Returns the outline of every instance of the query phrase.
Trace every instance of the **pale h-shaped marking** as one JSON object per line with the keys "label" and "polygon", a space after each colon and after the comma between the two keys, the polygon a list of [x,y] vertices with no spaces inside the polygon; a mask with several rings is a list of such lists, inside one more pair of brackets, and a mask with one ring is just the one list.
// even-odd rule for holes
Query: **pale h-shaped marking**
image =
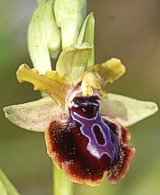
{"label": "pale h-shaped marking", "polygon": [[[88,138],[89,141],[87,146],[87,150],[94,156],[99,159],[101,158],[103,154],[107,154],[111,159],[111,163],[113,162],[116,155],[117,149],[118,151],[118,146],[112,143],[111,136],[111,134],[109,126],[102,120],[104,120],[100,115],[98,111],[95,116],[96,117],[90,118],[86,118],[80,115],[73,111],[71,111],[71,116],[73,119],[74,120],[81,124],[80,130],[83,135]],[[105,141],[105,143],[101,145],[102,144],[99,144],[93,129],[96,125],[98,126],[103,136],[103,138]],[[118,138],[116,138],[116,144],[118,144]]]}

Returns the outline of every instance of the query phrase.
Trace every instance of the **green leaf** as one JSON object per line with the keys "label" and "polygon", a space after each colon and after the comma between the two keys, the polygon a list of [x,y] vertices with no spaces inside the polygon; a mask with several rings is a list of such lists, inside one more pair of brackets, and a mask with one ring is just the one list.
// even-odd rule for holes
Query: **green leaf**
{"label": "green leaf", "polygon": [[56,69],[56,71],[67,76],[74,84],[77,84],[81,78],[81,77],[85,70],[89,59],[91,54],[92,48],[86,43],[85,43],[80,46],[70,47],[69,47],[62,51],[57,62]]}
{"label": "green leaf", "polygon": [[39,4],[34,13],[31,19],[31,21],[29,25],[28,34],[28,48],[31,59],[34,67],[42,74],[44,74],[47,70],[51,70],[52,69],[50,57],[55,58],[57,57],[61,48],[61,38],[60,31],[56,24],[54,16],[53,5],[54,0],[49,0],[47,1],[43,0],[39,0]]}
{"label": "green leaf", "polygon": [[145,118],[150,116],[154,114],[158,110],[158,106],[153,102],[145,101],[138,100],[120,95],[119,95],[108,93],[106,97],[102,98],[101,102],[101,106],[100,111],[103,116],[110,116],[114,118],[121,124],[124,126],[129,126],[134,124],[144,119]]}
{"label": "green leaf", "polygon": [[78,36],[80,32],[81,27],[86,16],[87,2],[86,0],[55,0],[54,7],[55,16],[58,27],[62,28],[61,29],[62,39],[62,45],[63,49],[72,45],[76,44]]}
{"label": "green leaf", "polygon": [[84,42],[86,42],[90,44],[91,47],[92,45],[92,52],[90,57],[88,61],[88,65],[86,66],[90,67],[94,65],[94,35],[95,21],[93,13],[90,13],[86,18],[84,22],[80,33],[78,38],[77,45],[81,45]]}
{"label": "green leaf", "polygon": [[39,100],[27,103],[16,105],[9,106],[4,108],[5,116],[7,119],[16,125],[24,129],[25,129],[38,132],[44,132],[45,130],[48,126],[50,121],[58,118],[63,111],[64,113],[64,109],[63,108],[58,106],[53,100],[53,99],[49,97],[46,97]]}
{"label": "green leaf", "polygon": [[19,195],[19,194],[15,188],[6,176],[0,168],[0,195]]}

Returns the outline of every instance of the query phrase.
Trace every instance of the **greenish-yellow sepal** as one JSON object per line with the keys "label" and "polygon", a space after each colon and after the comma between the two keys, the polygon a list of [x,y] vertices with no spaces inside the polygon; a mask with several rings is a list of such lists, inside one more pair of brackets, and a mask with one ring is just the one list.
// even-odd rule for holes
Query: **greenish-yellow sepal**
{"label": "greenish-yellow sepal", "polygon": [[61,74],[55,71],[46,72],[46,74],[44,75],[40,74],[34,69],[30,69],[28,65],[26,64],[24,64],[20,66],[17,72],[17,77],[20,83],[21,82],[28,82],[34,85],[34,89],[36,90],[40,90],[45,92],[49,95],[54,99],[55,99],[57,103],[61,105],[65,105],[65,103],[66,97],[69,91],[72,87],[72,83],[70,82],[68,78]]}
{"label": "greenish-yellow sepal", "polygon": [[94,35],[95,21],[93,13],[90,13],[86,18],[81,29],[77,42],[77,45],[81,45],[84,41],[85,42],[89,43],[92,47],[92,52],[90,58],[89,58],[87,66],[90,67],[94,65]]}
{"label": "greenish-yellow sepal", "polygon": [[88,61],[90,57],[92,49],[92,47],[86,43],[84,43],[80,46],[75,46],[69,47],[63,50],[61,53],[57,62],[56,69],[56,71],[67,76],[74,84],[75,85],[79,82],[83,73],[84,73],[87,66]]}
{"label": "greenish-yellow sepal", "polygon": [[80,32],[80,30],[86,15],[87,1],[85,0],[76,0],[72,1],[68,0],[55,0],[54,7],[55,16],[58,27],[62,28],[61,29],[62,41],[62,45],[63,49],[70,46],[74,44],[76,44],[78,36]]}
{"label": "greenish-yellow sepal", "polygon": [[37,132],[44,132],[48,126],[50,121],[53,120],[55,120],[60,117],[61,113],[64,112],[64,109],[56,104],[56,102],[50,97],[46,97],[39,100],[27,103],[15,105],[12,105],[4,108],[5,116],[9,121],[18,126],[24,129]]}
{"label": "greenish-yellow sepal", "polygon": [[100,112],[104,117],[106,116],[110,116],[112,117],[119,122],[124,126],[130,126],[144,119],[145,118],[150,116],[157,112],[158,108],[158,107],[154,102],[137,100],[132,98],[126,97],[125,96],[108,93],[107,96],[101,99],[101,107]]}
{"label": "greenish-yellow sepal", "polygon": [[34,67],[42,74],[44,74],[47,70],[51,70],[52,68],[51,62],[50,58],[56,58],[58,55],[60,51],[61,47],[61,36],[60,31],[56,24],[56,22],[54,17],[54,13],[53,6],[54,0],[50,0],[46,1],[39,1],[38,7],[36,9],[31,19],[31,21],[29,25],[28,34],[28,47],[30,56]]}

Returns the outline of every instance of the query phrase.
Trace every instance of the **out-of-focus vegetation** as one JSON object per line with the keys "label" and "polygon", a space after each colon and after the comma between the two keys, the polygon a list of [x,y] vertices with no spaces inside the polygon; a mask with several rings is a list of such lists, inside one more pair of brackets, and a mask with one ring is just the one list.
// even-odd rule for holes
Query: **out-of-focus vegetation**
{"label": "out-of-focus vegetation", "polygon": [[[14,2],[7,0],[1,0],[0,13],[0,85],[1,89],[0,102],[0,167],[5,171],[22,195],[50,195],[52,190],[51,181],[51,176],[52,164],[46,152],[43,134],[32,133],[21,129],[13,125],[6,120],[2,111],[2,107],[13,104],[25,102],[38,99],[40,96],[38,92],[33,92],[32,86],[25,84],[19,84],[16,79],[15,73],[19,65],[24,62],[31,64],[28,56],[27,47],[27,27],[32,13],[36,5],[36,1],[16,0]],[[115,83],[108,86],[108,91],[144,100],[151,100],[160,103],[160,28],[159,22],[160,18],[160,4],[158,0],[151,0],[147,1],[143,0],[127,1],[128,0],[116,1],[102,0],[96,1],[88,0],[88,11],[93,10],[96,18],[96,62],[102,62],[111,57],[116,57],[120,58],[127,68],[127,74]],[[116,185],[109,185],[106,180],[98,187],[90,187],[82,185],[76,185],[75,195],[79,195],[83,194],[88,195],[94,195],[98,194],[105,195],[156,195],[160,194],[160,187],[159,183],[160,177],[160,143],[159,139],[160,135],[160,113],[157,114],[137,124],[130,128],[132,135],[132,140],[130,144],[136,147],[137,151],[132,163],[130,170],[125,178]]]}
{"label": "out-of-focus vegetation", "polygon": [[3,195],[19,195],[19,194],[15,188],[4,173],[3,172],[0,168],[0,194]]}

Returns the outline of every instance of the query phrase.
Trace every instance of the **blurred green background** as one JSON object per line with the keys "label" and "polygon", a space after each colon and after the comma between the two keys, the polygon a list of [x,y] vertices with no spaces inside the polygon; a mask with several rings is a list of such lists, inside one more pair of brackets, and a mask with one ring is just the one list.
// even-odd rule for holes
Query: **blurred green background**
{"label": "blurred green background", "polygon": [[[20,64],[26,62],[31,65],[27,50],[27,27],[32,13],[36,6],[36,0],[17,0],[13,1],[9,0],[1,0],[0,11],[0,87],[1,91],[0,100],[0,166],[13,182],[22,195],[52,195],[52,191],[51,174],[52,164],[50,159],[47,155],[43,135],[36,133],[26,131],[15,126],[5,119],[2,110],[4,106],[17,103],[21,103],[38,99],[40,96],[38,92],[34,92],[32,86],[28,84],[19,84],[16,79],[15,72]],[[96,18],[96,62],[102,62],[111,57],[116,57],[120,58],[127,68],[127,73],[124,77],[113,84],[108,86],[108,91],[145,100],[151,100],[160,103],[160,0],[133,0],[135,1],[121,0],[117,1],[113,0],[88,0],[88,11],[93,10]],[[75,191],[74,195],[95,195],[99,194],[104,195],[160,195],[160,189],[160,114],[157,114],[129,128],[132,134],[132,140],[129,144],[135,146],[137,150],[130,169],[126,177],[116,185],[108,185],[106,178],[99,187],[90,187],[82,185],[76,185]]]}

